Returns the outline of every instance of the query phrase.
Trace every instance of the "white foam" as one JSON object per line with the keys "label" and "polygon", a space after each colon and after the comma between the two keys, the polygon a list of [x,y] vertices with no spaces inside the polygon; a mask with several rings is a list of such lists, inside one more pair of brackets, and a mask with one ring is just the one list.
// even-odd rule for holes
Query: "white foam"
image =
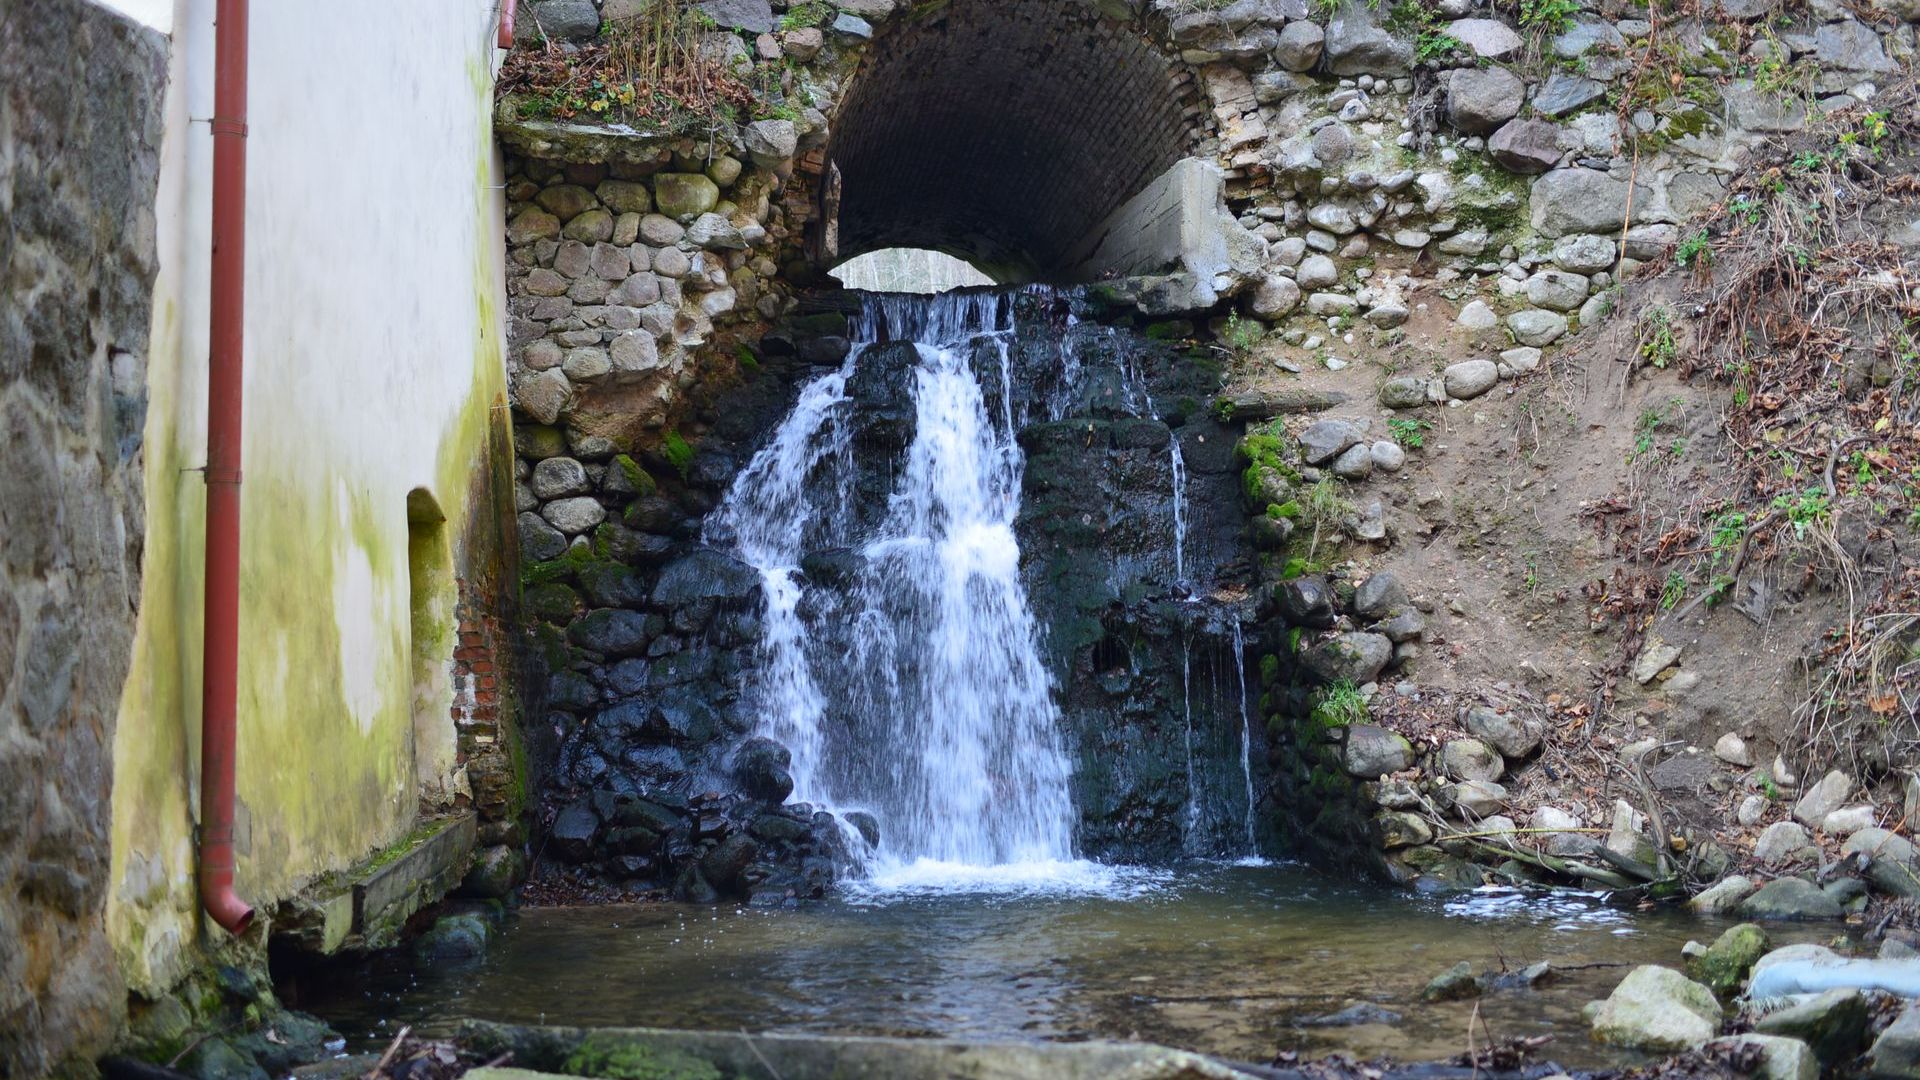
{"label": "white foam", "polygon": [[1127,866],[1113,866],[1086,860],[1041,859],[989,865],[977,865],[927,858],[900,861],[882,858],[870,867],[867,877],[842,883],[850,899],[872,901],[935,895],[1088,896],[1129,899],[1155,891],[1174,881],[1172,872]]}

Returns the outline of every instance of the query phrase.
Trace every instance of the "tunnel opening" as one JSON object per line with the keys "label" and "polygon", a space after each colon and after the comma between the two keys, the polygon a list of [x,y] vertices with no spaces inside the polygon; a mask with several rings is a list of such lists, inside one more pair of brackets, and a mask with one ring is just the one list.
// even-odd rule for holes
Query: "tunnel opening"
{"label": "tunnel opening", "polygon": [[830,274],[848,289],[871,292],[937,294],[961,288],[992,286],[999,283],[965,260],[935,250],[910,248],[884,248],[855,257],[833,269]]}
{"label": "tunnel opening", "polygon": [[956,0],[893,27],[853,79],[828,147],[820,256],[829,267],[884,248],[930,249],[967,261],[998,283],[1081,281],[1102,275],[1091,260],[1106,221],[1189,153],[1193,140],[1191,77],[1132,26],[1106,17],[1089,0],[1026,0],[1014,6],[993,0]]}

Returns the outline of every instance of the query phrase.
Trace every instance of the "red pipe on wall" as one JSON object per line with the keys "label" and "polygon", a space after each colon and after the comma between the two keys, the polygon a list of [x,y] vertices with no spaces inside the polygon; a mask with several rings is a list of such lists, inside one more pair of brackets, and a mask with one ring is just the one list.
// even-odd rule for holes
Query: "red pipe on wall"
{"label": "red pipe on wall", "polygon": [[513,46],[515,16],[516,12],[516,0],[503,0],[496,42],[497,48],[510,50]]}
{"label": "red pipe on wall", "polygon": [[242,431],[248,39],[248,0],[218,0],[216,14],[215,104],[211,127],[213,139],[212,235],[206,483],[204,640],[199,891],[201,904],[214,921],[233,934],[244,934],[253,922],[254,910],[236,894],[234,845]]}

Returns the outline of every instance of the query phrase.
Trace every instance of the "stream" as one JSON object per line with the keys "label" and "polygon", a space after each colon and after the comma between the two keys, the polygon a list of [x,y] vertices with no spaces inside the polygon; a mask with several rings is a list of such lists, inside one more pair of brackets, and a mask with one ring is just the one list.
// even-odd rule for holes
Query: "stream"
{"label": "stream", "polygon": [[[1548,961],[1559,970],[1536,990],[1495,990],[1479,1001],[1480,1017],[1496,1036],[1554,1035],[1542,1056],[1569,1067],[1632,1063],[1639,1056],[1590,1044],[1579,1011],[1641,962],[1675,963],[1687,938],[1710,940],[1722,927],[1674,912],[1626,913],[1581,894],[1528,895],[1489,891],[1429,898],[1339,883],[1294,865],[1199,864],[1172,871],[1118,871],[988,893],[950,888],[851,889],[842,899],[784,910],[670,904],[525,910],[483,959],[427,967],[397,953],[307,988],[299,1004],[324,1016],[360,1048],[378,1049],[403,1022],[431,1034],[467,1017],[514,1022],[1027,1040],[1140,1039],[1260,1063],[1285,1050],[1427,1061],[1460,1053],[1475,1002],[1422,1003],[1419,992],[1432,977],[1464,959],[1478,972]],[[1384,1009],[1364,1023],[1330,1026],[1313,1023],[1358,1004]]]}

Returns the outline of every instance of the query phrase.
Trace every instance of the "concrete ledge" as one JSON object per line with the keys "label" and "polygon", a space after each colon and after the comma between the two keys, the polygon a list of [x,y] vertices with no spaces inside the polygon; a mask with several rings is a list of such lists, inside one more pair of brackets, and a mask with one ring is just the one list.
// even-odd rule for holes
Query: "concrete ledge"
{"label": "concrete ledge", "polygon": [[424,821],[402,840],[346,872],[325,877],[281,905],[274,918],[273,937],[312,952],[328,956],[342,951],[382,949],[397,944],[406,921],[415,913],[440,899],[458,885],[471,865],[477,830],[475,814],[468,811]]}
{"label": "concrete ledge", "polygon": [[1248,1080],[1280,1074],[1230,1065],[1196,1054],[1146,1043],[1028,1043],[771,1033],[757,1035],[653,1029],[590,1029],[520,1026],[469,1022],[461,1028],[461,1041],[483,1053],[511,1053],[519,1068],[473,1070],[468,1080],[550,1080],[556,1070],[578,1067],[580,1076],[607,1072],[591,1064],[647,1062],[662,1075],[677,1075],[673,1069],[706,1064],[725,1076],[777,1076],[785,1080],[885,1080],[955,1078],[975,1080]]}

